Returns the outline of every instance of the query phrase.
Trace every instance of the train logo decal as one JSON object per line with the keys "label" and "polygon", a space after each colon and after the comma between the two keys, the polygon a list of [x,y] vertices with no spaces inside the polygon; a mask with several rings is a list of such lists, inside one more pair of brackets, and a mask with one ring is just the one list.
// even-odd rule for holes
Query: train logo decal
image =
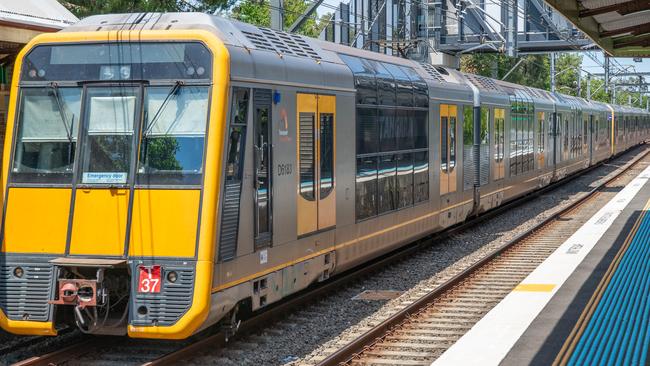
{"label": "train logo decal", "polygon": [[278,133],[280,137],[280,141],[283,142],[290,142],[291,140],[288,129],[288,121],[287,112],[285,108],[281,108],[280,111],[280,125],[278,129]]}

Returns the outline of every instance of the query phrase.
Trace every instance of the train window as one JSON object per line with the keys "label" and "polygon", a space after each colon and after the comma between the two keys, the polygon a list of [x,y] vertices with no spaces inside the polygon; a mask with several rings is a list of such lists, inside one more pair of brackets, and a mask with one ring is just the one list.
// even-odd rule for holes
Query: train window
{"label": "train window", "polygon": [[473,185],[474,172],[473,165],[474,164],[472,151],[473,147],[473,107],[469,106],[463,106],[463,143],[462,147],[463,167],[463,189],[465,190],[470,189]]}
{"label": "train window", "polygon": [[81,183],[86,184],[127,184],[131,165],[131,154],[133,146],[134,126],[136,118],[136,110],[138,89],[133,87],[108,88],[102,87],[88,88],[86,95],[87,109],[85,113],[87,145],[83,148]]}
{"label": "train window", "polygon": [[448,129],[449,119],[448,115],[442,115],[441,111],[441,126],[440,130],[441,142],[440,147],[441,165],[441,169],[444,173],[448,171]]}
{"label": "train window", "polygon": [[414,148],[428,148],[428,128],[427,119],[428,115],[426,111],[418,110],[413,111],[413,138]]}
{"label": "train window", "polygon": [[397,188],[397,208],[402,208],[407,207],[413,204],[413,188],[414,190],[413,181],[413,153],[407,153],[405,154],[398,154],[396,158],[397,162],[397,178],[396,182]]}
{"label": "train window", "polygon": [[450,108],[449,125],[449,171],[453,171],[456,166],[456,138],[457,118],[456,114],[453,114]]}
{"label": "train window", "polygon": [[539,164],[537,165],[540,169],[544,167],[544,162],[545,158],[544,154],[545,148],[545,139],[546,135],[545,126],[545,112],[537,112],[537,151]]}
{"label": "train window", "polygon": [[81,110],[81,88],[62,88],[51,87],[47,88],[28,88],[22,89],[20,96],[17,143],[14,153],[14,166],[11,172],[11,178],[13,182],[31,183],[71,183],[74,158],[76,147],[78,126]]}
{"label": "train window", "polygon": [[299,115],[299,133],[300,137],[299,156],[299,184],[300,195],[307,200],[312,201],[316,198],[314,189],[315,185],[315,141],[314,137],[315,117],[315,113],[307,113],[301,112]]}
{"label": "train window", "polygon": [[[440,185],[440,194],[442,195],[456,191],[456,174],[455,170],[456,162],[456,135],[458,106],[454,105],[449,105],[441,104],[440,109],[441,125],[440,129],[441,147],[441,162]],[[417,158],[416,160],[416,172],[417,170]]]}
{"label": "train window", "polygon": [[364,60],[356,57],[340,54],[341,59],[348,65],[354,75],[355,87],[357,91],[357,104],[369,104],[373,105],[377,104],[377,82],[372,67]]}
{"label": "train window", "polygon": [[377,85],[378,97],[378,105],[396,105],[396,94],[395,81],[392,75],[383,67],[381,63],[373,60],[365,60],[371,67],[375,74],[376,81]]}
{"label": "train window", "polygon": [[504,169],[503,165],[505,144],[505,110],[501,108],[494,108],[494,157],[495,165],[494,180],[499,180],[504,178]]}
{"label": "train window", "polygon": [[[410,129],[410,125],[408,120],[399,120],[396,124],[395,115],[395,109],[378,109],[379,135],[379,151],[393,151],[397,149],[396,136],[405,131],[402,131],[406,128]],[[410,135],[407,130],[406,133],[407,139]]]}
{"label": "train window", "polygon": [[145,122],[143,128],[137,179],[139,184],[187,184],[200,185],[203,165],[203,155],[208,109],[209,87],[181,86],[171,87],[146,87],[145,102]]}
{"label": "train window", "polygon": [[321,113],[320,118],[320,197],[322,199],[327,197],[334,187],[334,115],[331,113]]}
{"label": "train window", "polygon": [[212,77],[211,52],[200,42],[112,42],[110,43],[97,43],[54,45],[44,45],[36,47],[26,56],[22,70],[22,81],[100,80],[107,81],[165,79],[163,80],[208,79]]}
{"label": "train window", "polygon": [[549,112],[547,118],[546,130],[547,132],[549,148],[549,159],[547,159],[547,167],[552,167],[555,163],[553,157],[556,153],[555,151],[556,147],[556,139],[560,137],[558,137],[555,122],[554,123],[556,117],[554,114]]}
{"label": "train window", "polygon": [[511,100],[510,153],[510,175],[517,175],[533,169],[534,163],[534,120],[535,116],[534,111],[534,105],[527,101],[523,101],[513,96]]}
{"label": "train window", "polygon": [[[411,167],[414,162],[404,163],[401,156],[412,158],[416,152],[428,150],[428,87],[415,71],[408,67],[345,55],[340,55],[342,60],[348,65],[353,73],[357,87],[357,123],[356,128],[357,180],[357,219],[360,220],[412,204],[414,195],[406,196],[406,192],[414,192],[414,173]],[[368,92],[361,89],[359,85],[370,76],[374,77],[376,101],[372,102],[363,94]],[[428,185],[428,178],[420,181]],[[397,178],[398,168],[400,173],[399,182]],[[374,176],[370,167],[373,163]],[[367,104],[379,104],[372,107]],[[412,185],[406,188],[405,184]]]}
{"label": "train window", "polygon": [[588,118],[590,117],[586,116],[585,117],[583,123],[583,146],[586,147],[588,140],[588,123],[589,125]]}
{"label": "train window", "polygon": [[235,88],[233,92],[233,102],[231,116],[231,125],[228,140],[228,153],[226,167],[226,181],[241,181],[243,170],[243,155],[245,144],[247,117],[248,119],[248,110],[250,95],[249,89]]}
{"label": "train window", "polygon": [[357,158],[356,193],[356,213],[357,219],[364,219],[377,215],[377,157],[364,157],[362,158]]}
{"label": "train window", "polygon": [[490,124],[490,109],[487,107],[481,107],[481,118],[480,141],[480,185],[484,185],[488,183],[489,179],[490,163],[490,147],[489,142],[490,138],[489,134]]}
{"label": "train window", "polygon": [[414,98],[414,107],[423,108],[428,108],[428,86],[424,80],[418,75],[416,71],[409,67],[400,66],[400,68],[410,79],[412,83]]}
{"label": "train window", "polygon": [[391,73],[395,80],[397,96],[397,100],[396,105],[401,106],[412,107],[414,103],[413,94],[413,86],[411,80],[403,70],[403,69],[396,65],[388,63],[382,63],[383,66]]}
{"label": "train window", "polygon": [[599,139],[600,127],[599,117],[600,116],[596,115],[593,118],[593,127],[592,125],[593,133],[593,139],[594,149],[598,149],[597,148],[600,143]]}
{"label": "train window", "polygon": [[356,143],[357,154],[375,153],[378,149],[378,133],[377,118],[377,110],[374,108],[358,107],[357,110]]}
{"label": "train window", "polygon": [[516,104],[518,102],[514,102],[511,108],[510,123],[510,151],[509,156],[510,160],[510,175],[517,175],[517,160],[518,154],[517,150],[519,145],[519,136],[518,132],[519,120],[519,115]]}
{"label": "train window", "polygon": [[526,149],[527,155],[527,160],[528,162],[526,171],[534,170],[534,142],[535,136],[534,138],[535,124],[534,106],[532,103],[528,103],[527,115],[528,125],[528,136],[527,151]]}
{"label": "train window", "polygon": [[[395,120],[396,148],[400,150],[408,150],[413,148],[414,144],[414,127],[415,123],[413,110],[405,110],[399,109],[395,111]],[[387,152],[391,150],[386,149]]]}
{"label": "train window", "polygon": [[227,157],[225,169],[225,181],[223,193],[224,200],[222,205],[221,222],[218,258],[221,261],[228,261],[236,258],[238,235],[241,188],[244,166],[245,143],[248,120],[250,96],[250,89],[233,87],[229,134],[227,138]]}
{"label": "train window", "polygon": [[394,155],[384,155],[379,158],[378,177],[378,212],[379,214],[391,211],[397,209],[396,175],[396,160]]}
{"label": "train window", "polygon": [[429,198],[429,172],[428,151],[420,151],[414,153],[414,172],[413,176],[414,192],[414,202],[417,203],[427,201]]}
{"label": "train window", "polygon": [[563,149],[564,153],[563,155],[567,153],[569,148],[569,124],[568,117],[565,117],[564,121],[563,134]]}

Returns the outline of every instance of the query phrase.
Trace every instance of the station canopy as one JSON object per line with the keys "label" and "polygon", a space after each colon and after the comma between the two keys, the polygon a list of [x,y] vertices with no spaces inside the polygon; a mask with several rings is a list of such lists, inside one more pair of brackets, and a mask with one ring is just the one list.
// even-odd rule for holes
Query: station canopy
{"label": "station canopy", "polygon": [[650,57],[650,1],[645,0],[545,0],[549,4],[571,21],[576,27],[586,34],[606,52],[611,56],[622,57]]}
{"label": "station canopy", "polygon": [[0,0],[0,63],[2,63],[4,58],[13,56],[30,40],[37,35],[44,32],[55,32],[60,30],[71,24],[75,23],[79,20],[75,16],[56,0]]}

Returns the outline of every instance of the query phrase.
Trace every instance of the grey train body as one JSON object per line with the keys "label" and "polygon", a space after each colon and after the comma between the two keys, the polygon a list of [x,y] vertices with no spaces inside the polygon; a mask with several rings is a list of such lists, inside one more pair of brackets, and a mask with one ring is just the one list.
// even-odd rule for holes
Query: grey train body
{"label": "grey train body", "polygon": [[[235,309],[255,311],[316,283],[422,237],[444,229],[589,167],[648,139],[649,113],[640,109],[600,103],[380,54],[201,14],[164,14],[150,24],[153,29],[200,29],[214,32],[225,44],[230,56],[230,92],[225,135],[218,235],[210,313],[204,327],[232,317]],[[77,26],[91,28],[105,20],[101,15]],[[302,104],[301,100],[314,101],[314,108]],[[333,165],[323,170],[324,161]],[[306,138],[311,144],[300,144]]]}

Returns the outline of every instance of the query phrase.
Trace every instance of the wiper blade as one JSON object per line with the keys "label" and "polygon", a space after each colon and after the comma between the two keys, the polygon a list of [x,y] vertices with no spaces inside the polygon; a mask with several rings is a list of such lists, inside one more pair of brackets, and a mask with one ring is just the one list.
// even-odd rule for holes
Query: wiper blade
{"label": "wiper blade", "polygon": [[48,85],[52,90],[57,106],[59,114],[61,118],[61,121],[65,129],[69,143],[70,142],[71,144],[73,139],[71,129],[74,122],[74,114],[69,128],[68,126],[67,121],[67,115],[63,106],[58,90],[58,84],[53,82]]}
{"label": "wiper blade", "polygon": [[183,81],[177,80],[175,84],[169,92],[163,101],[163,102],[157,110],[152,119],[151,122],[143,133],[143,137],[147,137],[149,133],[153,130],[153,128],[157,122],[162,112],[165,108],[167,104],[171,99],[177,95],[177,92],[184,83]]}

